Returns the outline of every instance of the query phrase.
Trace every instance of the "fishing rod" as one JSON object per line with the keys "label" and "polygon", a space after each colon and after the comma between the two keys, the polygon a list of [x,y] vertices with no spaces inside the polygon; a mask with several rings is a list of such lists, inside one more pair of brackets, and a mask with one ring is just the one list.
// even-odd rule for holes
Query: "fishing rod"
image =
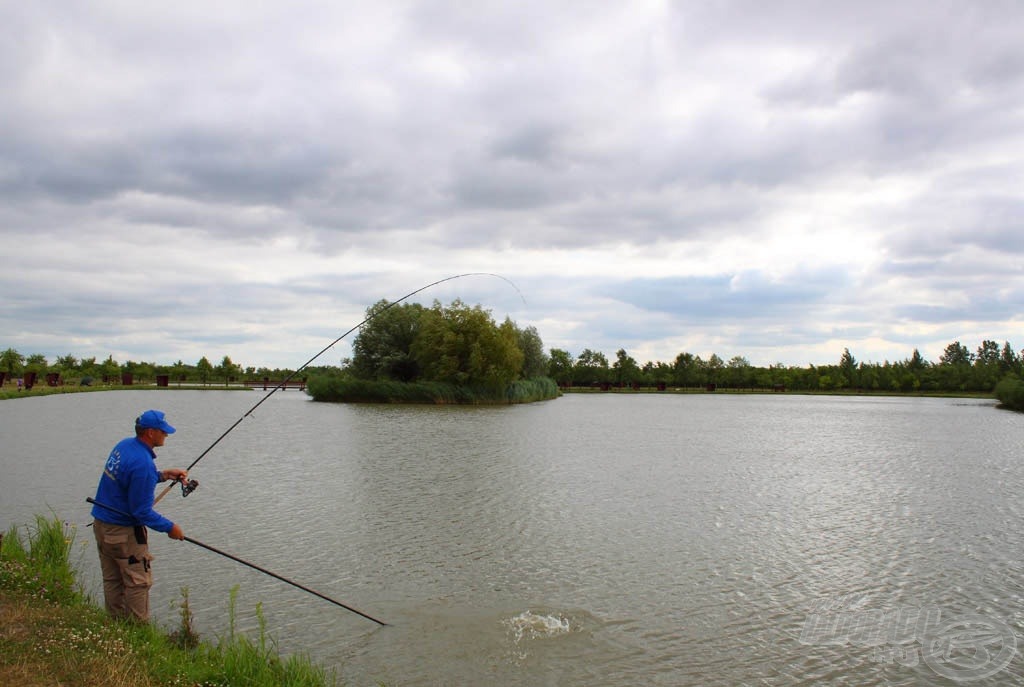
{"label": "fishing rod", "polygon": [[[244,565],[295,587],[372,621],[382,626],[388,626],[388,624],[361,611],[287,578],[236,556],[187,536],[183,536],[183,540]],[[97,501],[90,497],[86,501],[112,512],[128,517],[132,517],[130,514]]]}
{"label": "fishing rod", "polygon": [[[430,283],[411,292],[373,312],[360,322],[345,332],[317,353],[273,388],[227,429],[185,469],[189,472],[199,462],[233,430],[271,396],[282,388],[305,368],[351,333],[392,307],[421,292],[434,286],[453,280],[471,276],[487,276],[499,278],[511,285],[525,302],[521,292],[513,282],[505,277],[497,274],[482,272],[472,272],[450,276]],[[198,484],[197,480],[191,480],[187,482],[181,482],[183,497],[194,491]],[[160,501],[174,486],[176,482],[172,482],[154,498],[154,504]]]}

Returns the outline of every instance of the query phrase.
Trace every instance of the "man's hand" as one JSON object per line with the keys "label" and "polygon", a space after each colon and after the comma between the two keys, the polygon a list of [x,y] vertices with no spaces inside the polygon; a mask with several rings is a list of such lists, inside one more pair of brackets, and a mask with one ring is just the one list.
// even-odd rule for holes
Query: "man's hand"
{"label": "man's hand", "polygon": [[181,527],[176,522],[168,533],[168,537],[172,539],[179,540],[184,540],[185,535]]}
{"label": "man's hand", "polygon": [[161,471],[161,480],[169,480],[177,482],[185,482],[188,474],[187,470],[174,468]]}

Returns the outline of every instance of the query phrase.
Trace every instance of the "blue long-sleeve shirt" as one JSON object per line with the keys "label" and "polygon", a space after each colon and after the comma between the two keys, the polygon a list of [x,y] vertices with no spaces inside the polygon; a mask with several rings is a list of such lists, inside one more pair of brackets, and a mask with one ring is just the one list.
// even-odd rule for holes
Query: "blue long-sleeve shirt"
{"label": "blue long-sleeve shirt", "polygon": [[[112,450],[99,481],[92,513],[94,518],[111,524],[127,526],[144,525],[158,532],[170,532],[174,523],[154,510],[154,491],[160,475],[154,463],[156,455],[153,449],[135,437],[128,437],[119,442]],[[97,504],[105,504],[125,513],[131,513],[131,518],[104,508]]]}

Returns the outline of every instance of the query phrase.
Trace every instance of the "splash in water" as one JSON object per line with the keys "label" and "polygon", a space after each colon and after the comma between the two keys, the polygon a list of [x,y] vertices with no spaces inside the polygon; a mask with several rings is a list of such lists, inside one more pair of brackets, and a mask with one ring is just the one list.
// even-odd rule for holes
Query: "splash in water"
{"label": "splash in water", "polygon": [[504,621],[517,644],[525,639],[530,640],[555,636],[569,633],[572,629],[569,619],[559,615],[538,613],[528,610]]}

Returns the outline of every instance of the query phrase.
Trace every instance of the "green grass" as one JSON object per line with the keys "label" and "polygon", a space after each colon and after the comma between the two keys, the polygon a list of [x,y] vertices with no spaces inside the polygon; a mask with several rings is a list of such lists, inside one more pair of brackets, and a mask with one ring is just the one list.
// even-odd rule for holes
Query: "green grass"
{"label": "green grass", "polygon": [[0,540],[0,685],[102,685],[126,687],[181,686],[214,687],[244,686],[249,687],[321,687],[338,685],[335,673],[314,664],[304,653],[281,658],[273,640],[268,637],[261,607],[256,607],[260,630],[256,639],[235,632],[235,589],[232,593],[228,634],[215,642],[204,641],[194,632],[187,588],[182,590],[180,627],[169,634],[155,625],[113,620],[80,589],[68,557],[76,533],[57,518],[37,517],[35,525],[24,532],[13,526]]}

